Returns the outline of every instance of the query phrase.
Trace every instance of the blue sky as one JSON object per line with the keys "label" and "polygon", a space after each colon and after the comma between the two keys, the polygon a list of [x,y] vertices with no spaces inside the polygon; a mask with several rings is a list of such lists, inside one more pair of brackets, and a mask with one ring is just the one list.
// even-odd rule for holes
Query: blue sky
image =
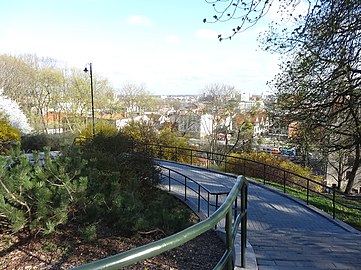
{"label": "blue sky", "polygon": [[278,56],[260,50],[256,39],[260,31],[266,29],[266,24],[261,24],[237,36],[231,41],[217,41],[217,33],[228,33],[231,28],[237,25],[236,20],[229,23],[203,24],[203,17],[211,18],[214,13],[212,7],[203,0],[135,0],[1,0],[0,5],[0,52],[15,55],[30,53],[54,58],[70,67],[83,69],[86,63],[92,62],[94,74],[108,78],[111,84],[118,90],[125,83],[143,84],[152,94],[199,94],[207,84],[222,83],[233,85],[241,92],[260,94],[269,90],[266,84],[267,80],[271,80],[278,70]]}

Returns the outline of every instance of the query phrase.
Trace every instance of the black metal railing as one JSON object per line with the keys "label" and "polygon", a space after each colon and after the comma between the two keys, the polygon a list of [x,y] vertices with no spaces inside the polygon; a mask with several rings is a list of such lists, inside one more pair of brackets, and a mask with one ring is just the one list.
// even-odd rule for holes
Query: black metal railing
{"label": "black metal railing", "polygon": [[342,219],[347,214],[345,211],[351,210],[361,214],[361,208],[350,204],[345,198],[345,194],[337,189],[335,185],[329,186],[321,182],[315,180],[281,168],[261,162],[231,155],[227,155],[219,153],[214,153],[207,151],[188,148],[178,148],[180,147],[152,144],[137,143],[133,145],[133,151],[145,151],[154,157],[204,167],[208,169],[212,168],[226,172],[257,178],[265,184],[279,183],[284,193],[290,192],[288,188],[294,188],[303,193],[305,202],[308,204],[312,203],[310,200],[311,196],[318,196],[324,198],[329,201],[329,212],[334,218],[339,217]]}
{"label": "black metal railing", "polygon": [[[229,193],[229,191],[218,192],[212,191],[205,186],[189,177],[175,170],[162,165],[158,165],[162,170],[160,173],[161,177],[166,180],[166,182],[162,181],[162,185],[167,188],[167,192],[173,192],[182,199],[186,202],[192,199],[192,203],[196,206],[196,211],[199,212],[205,213],[208,218],[212,212],[216,211],[221,204],[222,204]],[[237,205],[240,203],[235,200],[234,205],[235,213],[235,217],[237,214]],[[204,203],[202,208],[202,202]]]}

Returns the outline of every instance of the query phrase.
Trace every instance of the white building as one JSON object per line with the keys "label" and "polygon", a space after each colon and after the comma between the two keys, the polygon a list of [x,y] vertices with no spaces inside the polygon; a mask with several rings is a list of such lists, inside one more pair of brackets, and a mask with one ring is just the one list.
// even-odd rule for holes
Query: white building
{"label": "white building", "polygon": [[132,118],[127,118],[116,120],[116,127],[119,129],[124,127],[133,121],[136,122],[142,122],[147,124],[151,120],[148,116],[144,115],[143,115]]}
{"label": "white building", "polygon": [[200,115],[191,113],[189,114],[181,114],[183,115],[174,114],[169,116],[171,122],[175,123],[180,133],[189,134],[194,138],[203,138],[211,134],[212,134],[213,124],[213,116],[209,114]]}

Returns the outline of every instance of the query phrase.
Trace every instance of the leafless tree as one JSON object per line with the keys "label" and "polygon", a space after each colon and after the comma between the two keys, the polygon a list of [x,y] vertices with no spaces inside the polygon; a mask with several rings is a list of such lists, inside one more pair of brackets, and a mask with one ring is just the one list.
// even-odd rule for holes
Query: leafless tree
{"label": "leafless tree", "polygon": [[291,121],[306,122],[310,125],[310,130],[319,129],[322,133],[319,143],[325,153],[329,154],[341,151],[348,151],[352,163],[348,176],[345,192],[350,192],[361,164],[361,34],[361,20],[359,15],[361,11],[361,2],[357,0],[322,0],[317,3],[302,23],[290,33],[273,33],[267,40],[267,45],[282,53],[291,52],[293,56],[284,63],[283,72],[273,81],[273,85],[277,91],[278,104],[283,118]]}

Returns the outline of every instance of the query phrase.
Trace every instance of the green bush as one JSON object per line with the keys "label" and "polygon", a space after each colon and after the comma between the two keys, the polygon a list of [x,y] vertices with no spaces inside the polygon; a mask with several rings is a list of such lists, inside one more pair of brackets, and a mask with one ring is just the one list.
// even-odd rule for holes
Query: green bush
{"label": "green bush", "polygon": [[183,202],[179,201],[171,195],[164,192],[159,191],[154,193],[158,196],[154,196],[145,213],[145,218],[151,225],[151,227],[160,228],[168,234],[172,234],[192,225],[192,223],[190,219],[191,213],[190,209],[184,207]]}
{"label": "green bush", "polygon": [[146,124],[142,122],[138,122],[132,121],[121,129],[120,132],[129,138],[130,138],[131,141],[139,143],[139,142],[146,143],[157,144],[158,142],[158,133],[154,126]]}
{"label": "green bush", "polygon": [[43,134],[38,134],[26,135],[21,138],[21,147],[25,152],[38,151],[43,151],[44,147],[48,147],[53,151],[59,151],[63,148],[72,144],[75,138],[74,134],[69,133],[55,134],[47,134],[41,133]]}
{"label": "green bush", "polygon": [[82,219],[83,223],[91,224],[95,222],[102,221],[105,225],[114,229],[128,236],[143,230],[158,228],[164,231],[171,232],[188,225],[190,213],[179,210],[174,210],[176,204],[155,187],[159,184],[158,170],[151,156],[144,153],[129,153],[131,143],[127,135],[120,133],[113,135],[107,135],[102,133],[98,133],[92,138],[87,139],[80,144],[81,154],[83,158],[89,161],[88,166],[83,170],[83,174],[86,175],[88,180],[87,199],[80,208],[83,209]]}
{"label": "green bush", "polygon": [[45,148],[45,160],[40,160],[38,152],[33,152],[34,163],[30,162],[28,157],[18,148],[14,149],[9,157],[0,157],[0,215],[1,219],[0,230],[9,230],[13,232],[25,229],[34,234],[38,233],[49,234],[55,231],[60,225],[68,223],[69,217],[75,218],[81,225],[81,234],[85,241],[91,241],[96,238],[96,225],[109,227],[124,235],[131,235],[140,231],[158,229],[169,232],[182,229],[189,224],[190,211],[180,210],[178,204],[156,187],[159,183],[158,170],[151,157],[142,153],[129,153],[129,138],[121,134],[106,135],[100,131],[97,135],[67,149],[63,149],[62,154],[54,159],[50,159],[50,148]]}
{"label": "green bush", "polygon": [[121,134],[116,133],[114,134],[109,134],[101,132],[92,137],[88,138],[81,144],[83,144],[82,148],[85,153],[91,153],[96,152],[107,153],[113,156],[119,155],[123,153],[128,153],[131,147],[131,143],[128,137]]}
{"label": "green bush", "polygon": [[83,218],[85,222],[93,223],[99,220],[127,235],[135,233],[142,224],[142,210],[144,206],[142,202],[142,194],[146,193],[148,188],[158,183],[156,175],[157,170],[153,161],[150,157],[143,154],[128,154],[130,142],[127,137],[121,134],[109,136],[102,133],[94,135],[94,138],[84,141],[81,145],[82,156],[89,161],[88,167],[82,171],[88,178],[87,200],[83,206],[84,212]]}
{"label": "green bush", "polygon": [[[154,181],[157,171],[153,159],[148,155],[144,153],[134,153],[130,154],[131,143],[128,137],[120,133],[118,134],[109,136],[102,133],[94,135],[94,138],[84,141],[81,145],[82,156],[89,161],[89,167],[92,168],[90,173],[94,173],[95,168],[100,174],[109,173],[113,174],[120,173],[119,179],[123,183],[127,183],[132,177],[142,181],[143,186],[147,188],[147,183],[151,185],[158,184]],[[102,177],[107,177],[103,175]]]}
{"label": "green bush", "polygon": [[82,239],[86,242],[92,242],[96,240],[97,238],[97,229],[95,224],[90,224],[80,229]]}
{"label": "green bush", "polygon": [[69,213],[74,212],[74,208],[76,199],[81,197],[87,185],[87,179],[79,175],[81,169],[86,163],[79,159],[77,163],[64,156],[59,156],[54,160],[50,159],[49,149],[46,149],[44,161],[41,162],[38,154],[34,151],[34,164],[30,163],[29,158],[22,153],[19,148],[14,148],[10,156],[4,157],[0,157],[0,216],[6,219],[1,223],[2,229],[9,228],[14,232],[27,228],[33,233],[40,233],[48,234],[53,232],[59,224],[66,224]]}
{"label": "green bush", "polygon": [[[163,158],[164,159],[178,161],[176,162],[190,163],[191,159],[189,151],[181,150],[177,148],[189,148],[188,142],[189,140],[189,136],[183,137],[179,137],[178,135],[178,131],[172,131],[171,128],[167,127],[167,128],[162,129],[159,134],[159,144],[161,145],[168,146],[166,149],[165,147],[163,152],[157,154],[160,154],[159,158]],[[173,147],[175,148],[170,148]]]}
{"label": "green bush", "polygon": [[[173,130],[169,127],[165,127],[158,132],[153,126],[149,125],[139,122],[131,122],[130,124],[122,128],[120,132],[131,139],[135,144],[139,146],[134,150],[142,152],[146,152],[154,157],[177,161],[178,162],[190,163],[191,159],[189,150],[180,150],[176,148],[189,148],[189,136],[179,137],[178,131]],[[143,144],[152,144],[155,145],[144,150]],[[159,146],[164,146],[163,148]]]}
{"label": "green bush", "polygon": [[[96,122],[94,128],[95,134],[99,135],[100,134],[104,136],[102,137],[108,137],[108,136],[112,137],[118,133],[118,131],[115,125],[110,123],[106,121],[98,121],[100,122]],[[80,134],[76,139],[77,143],[82,143],[93,138],[93,129],[92,124],[88,124],[85,128],[81,130]]]}

